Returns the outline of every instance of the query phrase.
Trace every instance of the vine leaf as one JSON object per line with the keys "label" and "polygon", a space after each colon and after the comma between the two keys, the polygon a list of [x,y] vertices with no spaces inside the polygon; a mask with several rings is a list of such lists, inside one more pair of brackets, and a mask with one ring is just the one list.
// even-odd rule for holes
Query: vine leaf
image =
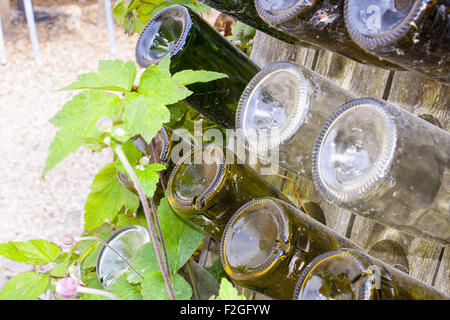
{"label": "vine leaf", "polygon": [[169,71],[170,59],[170,55],[168,55],[157,65],[152,65],[145,70],[140,79],[139,91],[146,99],[150,105],[153,104],[170,105],[186,98],[192,94],[192,91],[188,90],[184,85],[180,84],[177,80],[172,78]]}
{"label": "vine leaf", "polygon": [[145,141],[151,141],[156,135],[164,123],[170,121],[170,112],[164,105],[157,102],[149,103],[149,99],[146,99],[144,96],[133,93],[124,98],[122,102],[124,106],[123,115],[122,115],[124,122],[124,128],[128,135],[133,136],[139,134],[143,137]]}
{"label": "vine leaf", "polygon": [[32,240],[25,242],[16,242],[0,243],[0,256],[19,262],[37,265],[38,264],[43,264],[55,261],[61,253],[60,248],[55,244],[49,242],[45,240]]}
{"label": "vine leaf", "polygon": [[130,284],[126,279],[126,273],[117,278],[114,282],[108,286],[107,290],[115,295],[122,300],[142,300],[141,289],[139,285],[134,284]]}
{"label": "vine leaf", "polygon": [[98,67],[99,73],[90,72],[78,75],[77,80],[73,83],[59,90],[89,89],[96,89],[113,91],[124,92],[130,92],[136,77],[137,69],[135,63],[130,61],[126,62],[119,60],[101,60]]}
{"label": "vine leaf", "polygon": [[208,82],[210,81],[228,77],[228,75],[221,73],[211,71],[189,70],[183,70],[173,75],[172,78],[176,80],[181,84],[183,85],[187,85],[198,82]]}
{"label": "vine leaf", "polygon": [[[143,276],[144,278],[141,284],[142,288],[141,292],[144,299],[147,300],[169,300],[170,298],[168,291],[165,284],[163,276],[161,272],[146,272]],[[192,289],[189,284],[185,281],[183,277],[176,273],[170,280],[176,299],[181,300],[187,300],[191,298],[192,294]]]}
{"label": "vine leaf", "polygon": [[[167,198],[163,198],[160,202],[157,212],[167,252],[171,274],[173,274],[185,264],[199,246],[203,238],[203,234],[198,230],[193,228],[183,221],[171,208],[168,203]],[[131,263],[139,272],[143,273],[147,271],[155,272],[160,270],[152,243],[147,243],[140,247],[133,257]]]}
{"label": "vine leaf", "polygon": [[219,294],[216,298],[215,296],[210,297],[210,300],[246,300],[246,297],[243,295],[239,295],[237,289],[233,287],[232,283],[225,278],[222,278],[221,281],[219,290]]}
{"label": "vine leaf", "polygon": [[91,230],[100,226],[107,220],[112,221],[117,215],[120,209],[124,206],[128,209],[135,212],[139,205],[139,201],[138,196],[133,193],[120,184],[117,178],[117,172],[114,163],[110,163],[99,171],[94,180],[91,186],[91,191],[86,201],[84,218],[85,224],[85,230]]}
{"label": "vine leaf", "polygon": [[153,197],[155,190],[156,192],[157,185],[159,181],[159,175],[158,171],[166,169],[164,165],[160,164],[152,164],[148,166],[143,170],[135,170],[136,175],[138,178],[146,197],[151,198]]}
{"label": "vine leaf", "polygon": [[97,123],[100,118],[105,117],[115,118],[121,108],[120,99],[117,95],[111,95],[106,93],[93,90],[87,90],[73,97],[73,99],[67,102],[63,107],[50,121],[54,125],[60,128],[56,134],[50,146],[49,153],[43,172],[43,177],[57,164],[71,153],[76,151],[84,142],[86,138],[99,139],[101,133],[97,128]]}
{"label": "vine leaf", "polygon": [[14,277],[8,281],[0,292],[0,300],[36,300],[40,294],[42,294],[47,288],[49,284],[50,278],[49,276],[43,274],[39,274],[32,272],[25,272],[27,273],[22,273]]}

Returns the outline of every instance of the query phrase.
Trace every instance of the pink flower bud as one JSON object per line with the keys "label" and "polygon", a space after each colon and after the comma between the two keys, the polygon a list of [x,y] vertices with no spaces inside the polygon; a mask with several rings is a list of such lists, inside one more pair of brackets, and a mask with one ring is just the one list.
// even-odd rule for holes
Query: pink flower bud
{"label": "pink flower bud", "polygon": [[70,277],[66,277],[58,281],[57,285],[56,286],[56,292],[60,297],[68,299],[75,297],[77,290],[78,285],[74,279]]}
{"label": "pink flower bud", "polygon": [[62,243],[67,246],[72,246],[74,244],[75,240],[73,235],[71,234],[64,234],[62,238]]}

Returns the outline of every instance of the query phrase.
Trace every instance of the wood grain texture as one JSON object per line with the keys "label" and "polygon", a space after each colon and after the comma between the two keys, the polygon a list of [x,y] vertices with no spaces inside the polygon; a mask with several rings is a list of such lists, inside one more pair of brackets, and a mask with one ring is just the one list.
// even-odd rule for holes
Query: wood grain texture
{"label": "wood grain texture", "polygon": [[[286,44],[262,33],[257,31],[251,58],[261,67],[276,61],[286,60],[298,62],[317,72],[343,88],[348,90],[360,97],[369,97],[382,98],[419,116],[425,115],[443,128],[448,131],[450,124],[450,109],[448,87],[437,82],[411,72],[394,72],[361,64],[323,50],[308,49]],[[312,182],[293,173],[282,170],[278,172],[295,181],[303,201],[314,201],[321,205],[326,217],[327,225],[343,235],[348,237],[376,257],[410,274],[420,280],[433,285],[450,296],[449,280],[450,256],[448,247],[444,252],[441,246],[411,236],[364,218],[354,215],[348,211],[334,207],[323,199],[316,191]],[[293,202],[297,204],[294,185],[288,180],[282,182],[279,177],[273,177],[268,178],[286,193]]]}

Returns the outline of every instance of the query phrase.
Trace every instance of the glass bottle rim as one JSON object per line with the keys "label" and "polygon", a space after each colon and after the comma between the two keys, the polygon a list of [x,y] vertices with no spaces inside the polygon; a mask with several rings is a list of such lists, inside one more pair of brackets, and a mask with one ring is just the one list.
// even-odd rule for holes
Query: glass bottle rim
{"label": "glass bottle rim", "polygon": [[[294,291],[293,300],[301,300],[301,295],[303,294],[303,290],[308,280],[314,271],[316,267],[323,263],[328,261],[334,258],[340,257],[345,259],[351,263],[360,270],[361,274],[365,273],[370,274],[369,270],[361,259],[361,255],[356,252],[355,250],[346,248],[340,248],[322,254],[318,256],[310,262],[302,272],[298,282]],[[362,294],[359,294],[356,300],[370,300],[371,294],[371,288],[372,282],[368,277],[365,281],[365,285]]]}
{"label": "glass bottle rim", "polygon": [[[146,68],[151,65],[157,64],[162,60],[169,54],[173,57],[183,49],[185,43],[193,24],[188,8],[182,5],[173,5],[162,10],[153,17],[148,22],[142,31],[138,39],[135,53],[137,62],[141,67]],[[183,28],[181,33],[178,39],[173,47],[165,54],[161,57],[156,59],[152,59],[151,62],[144,62],[144,60],[149,60],[151,59],[144,58],[140,52],[139,53],[140,44],[146,36],[149,31],[148,30],[164,16],[172,11],[176,11],[181,13],[184,19],[183,24]]]}
{"label": "glass bottle rim", "polygon": [[[280,61],[271,64],[265,67],[253,77],[246,87],[241,96],[236,112],[236,121],[237,136],[239,140],[244,142],[249,149],[257,153],[263,153],[286,143],[293,137],[303,124],[309,109],[309,102],[308,102],[310,86],[299,65],[288,61]],[[300,89],[297,93],[297,101],[288,119],[284,128],[275,138],[271,136],[270,139],[257,139],[256,145],[251,141],[255,141],[247,134],[246,123],[247,115],[253,106],[249,106],[250,99],[256,89],[268,79],[272,76],[282,72],[288,73],[295,78]]]}
{"label": "glass bottle rim", "polygon": [[[167,198],[170,205],[174,208],[199,210],[206,207],[208,204],[208,200],[221,189],[226,175],[226,168],[227,168],[225,152],[221,146],[212,143],[208,143],[195,147],[187,154],[180,159],[174,168],[170,175],[167,186]],[[175,191],[173,192],[175,178],[181,167],[188,158],[189,160],[194,153],[206,148],[209,147],[213,147],[222,151],[222,157],[220,162],[217,166],[216,172],[210,184],[202,191],[200,195],[187,199],[183,199],[177,196]]]}
{"label": "glass bottle rim", "polygon": [[262,276],[276,266],[279,258],[285,255],[284,251],[282,249],[272,250],[263,263],[261,264],[251,272],[242,273],[231,266],[228,258],[227,257],[227,251],[226,247],[228,238],[236,222],[245,214],[247,209],[255,206],[262,205],[268,206],[272,208],[270,214],[272,218],[276,220],[277,230],[277,238],[280,238],[280,243],[289,243],[290,238],[291,228],[288,218],[283,208],[276,201],[276,199],[268,198],[263,198],[261,199],[255,199],[245,204],[240,208],[236,212],[230,219],[225,228],[222,236],[220,250],[220,258],[225,271],[232,278],[238,280],[250,280]]}
{"label": "glass bottle rim", "polygon": [[357,26],[353,21],[353,18],[351,12],[351,8],[355,6],[352,0],[345,0],[344,7],[344,18],[347,30],[350,36],[355,43],[364,49],[371,50],[389,45],[397,41],[401,38],[415,25],[414,22],[418,19],[425,5],[422,1],[415,1],[412,7],[404,19],[391,30],[375,34],[369,35],[360,31]]}
{"label": "glass bottle rim", "polygon": [[[105,242],[109,245],[118,237],[121,236],[127,232],[132,231],[143,231],[145,235],[146,239],[146,243],[150,242],[150,235],[147,229],[141,226],[137,225],[130,225],[123,227],[112,234]],[[109,248],[104,245],[103,245],[101,249],[97,258],[96,264],[97,276],[101,284],[105,287],[106,287],[101,280],[101,275],[100,273],[102,260],[104,253],[105,255],[106,250],[110,250]],[[121,259],[118,256],[117,259]]]}
{"label": "glass bottle rim", "polygon": [[308,3],[305,3],[305,0],[300,0],[294,5],[287,9],[282,9],[274,11],[272,10],[268,10],[264,5],[263,0],[254,0],[255,6],[258,13],[261,18],[270,25],[276,25],[281,24],[288,21],[304,11],[308,10],[311,7],[315,7],[317,0],[309,0]]}
{"label": "glass bottle rim", "polygon": [[[339,107],[329,118],[319,133],[313,149],[312,158],[312,172],[314,184],[320,193],[329,201],[333,202],[343,203],[356,200],[371,194],[386,179],[386,175],[390,168],[395,154],[397,142],[397,128],[390,109],[396,108],[386,102],[371,98],[359,98],[350,101]],[[370,173],[369,171],[360,182],[354,184],[350,187],[345,188],[334,187],[325,181],[324,177],[320,168],[322,153],[322,148],[328,134],[328,131],[337,121],[357,108],[369,108],[376,112],[386,129],[382,133],[383,138],[380,147],[379,155],[375,162],[371,167]]]}

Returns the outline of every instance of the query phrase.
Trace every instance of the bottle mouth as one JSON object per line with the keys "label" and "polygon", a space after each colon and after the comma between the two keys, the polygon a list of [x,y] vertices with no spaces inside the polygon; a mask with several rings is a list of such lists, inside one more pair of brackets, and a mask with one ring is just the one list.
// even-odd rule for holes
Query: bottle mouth
{"label": "bottle mouth", "polygon": [[[113,248],[120,253],[120,255],[128,261],[130,261],[133,256],[141,246],[150,241],[150,235],[146,229],[137,225],[131,225],[120,229],[113,234],[106,242]],[[103,246],[99,254],[97,261],[96,270],[99,281],[104,287],[108,287],[111,284],[125,272],[128,270],[127,264],[113,252],[109,247]]]}
{"label": "bottle mouth", "polygon": [[320,255],[313,260],[305,269],[301,275],[294,293],[294,300],[370,300],[372,287],[375,280],[372,268],[367,267],[372,263],[366,264],[361,258],[355,251],[348,249],[338,249]]}
{"label": "bottle mouth", "polygon": [[303,73],[297,65],[289,62],[277,62],[267,66],[257,74],[249,83],[241,96],[236,113],[236,127],[238,136],[252,152],[263,153],[283,145],[291,139],[303,124],[307,116],[309,109],[308,99],[310,86]]}
{"label": "bottle mouth", "polygon": [[291,19],[302,12],[316,5],[316,0],[254,0],[257,11],[261,18],[269,24],[274,25],[280,24],[290,20]]}
{"label": "bottle mouth", "polygon": [[183,47],[192,25],[192,20],[186,7],[179,5],[173,5],[163,10],[154,16],[147,24],[141,33],[137,43],[136,52],[136,58],[138,63],[141,67],[146,68],[153,64],[158,64],[168,53],[172,56],[176,55]]}
{"label": "bottle mouth", "polygon": [[390,44],[397,41],[412,28],[414,28],[413,22],[416,20],[427,4],[423,1],[409,0],[346,0],[344,7],[345,22],[349,33],[352,39],[361,47],[370,50]]}
{"label": "bottle mouth", "polygon": [[200,210],[206,207],[209,199],[221,188],[225,174],[226,162],[223,148],[218,145],[212,144],[208,144],[197,147],[191,152],[182,158],[175,167],[169,179],[167,190],[168,194],[168,200],[175,211],[190,208]]}
{"label": "bottle mouth", "polygon": [[[170,129],[163,126],[158,132],[155,138],[156,150],[159,155],[159,159],[162,164],[167,165],[170,155],[170,151],[172,146]],[[144,155],[150,157],[150,163],[155,163],[151,147],[140,135],[136,135],[131,139],[140,152]],[[118,171],[116,171],[119,182],[128,189],[134,189],[134,184],[129,178],[128,174]]]}
{"label": "bottle mouth", "polygon": [[228,275],[233,279],[238,280],[254,279],[260,277],[275,266],[279,258],[287,254],[290,249],[289,243],[291,227],[284,211],[276,202],[270,199],[257,199],[246,204],[235,213],[228,223],[222,237],[220,254],[223,266]]}
{"label": "bottle mouth", "polygon": [[331,202],[343,203],[356,200],[368,195],[375,191],[381,182],[385,180],[395,152],[397,137],[397,128],[388,109],[393,107],[379,100],[367,98],[361,98],[346,103],[333,113],[321,130],[319,134],[313,150],[313,180],[319,191]]}

